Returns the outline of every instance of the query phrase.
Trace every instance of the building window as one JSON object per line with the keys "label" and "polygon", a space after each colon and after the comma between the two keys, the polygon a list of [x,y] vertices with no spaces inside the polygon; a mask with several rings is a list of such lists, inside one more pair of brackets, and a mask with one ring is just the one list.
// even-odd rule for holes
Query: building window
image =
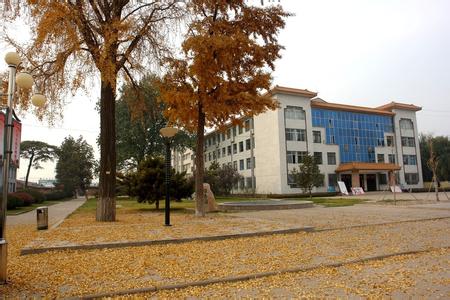
{"label": "building window", "polygon": [[244,151],[244,147],[243,142],[242,140],[240,143],[239,141],[239,152],[243,152]]}
{"label": "building window", "polygon": [[245,178],[241,178],[239,181],[239,187],[242,191],[245,187]]}
{"label": "building window", "polygon": [[234,144],[232,145],[233,149],[233,154],[237,154],[237,144]]}
{"label": "building window", "polygon": [[334,152],[327,152],[327,159],[328,165],[336,165],[336,153]]}
{"label": "building window", "polygon": [[227,134],[227,139],[230,139],[231,137],[231,129],[230,127],[227,131],[226,136]]}
{"label": "building window", "polygon": [[393,154],[388,154],[388,159],[390,164],[391,163],[395,164],[396,160],[395,162],[395,155]]}
{"label": "building window", "polygon": [[331,135],[330,138],[330,144],[336,144],[335,140],[335,136],[333,135]]}
{"label": "building window", "polygon": [[394,145],[394,137],[392,136],[386,136],[386,140],[388,148],[389,147],[393,147]]}
{"label": "building window", "polygon": [[380,185],[386,185],[387,183],[387,175],[383,173],[379,173],[381,174],[378,174],[378,180]]}
{"label": "building window", "polygon": [[251,143],[250,139],[248,139],[244,142],[246,142],[246,150],[250,150],[251,148]]}
{"label": "building window", "polygon": [[247,169],[251,169],[252,165],[251,167],[251,158],[247,158],[246,161],[246,167]]}
{"label": "building window", "polygon": [[296,151],[287,151],[287,163],[289,163],[293,164],[297,163],[297,156],[296,158],[297,154]]}
{"label": "building window", "polygon": [[227,146],[227,154],[230,155],[231,155],[231,145]]}
{"label": "building window", "polygon": [[377,162],[379,163],[383,163],[385,162],[385,158],[384,154],[377,154]]}
{"label": "building window", "polygon": [[226,149],[224,146],[222,149],[222,157],[225,157],[226,155]]}
{"label": "building window", "polygon": [[412,120],[408,119],[401,119],[400,122],[400,129],[411,130],[414,128],[413,125],[413,124]]}
{"label": "building window", "polygon": [[308,152],[304,151],[300,151],[298,152],[297,153],[297,162],[299,163],[303,163],[304,158],[308,155]]}
{"label": "building window", "polygon": [[333,121],[334,120],[330,119],[328,121],[328,126],[329,128],[333,128],[334,126],[333,125]]}
{"label": "building window", "polygon": [[208,155],[208,161],[211,161],[211,152],[209,152]]}
{"label": "building window", "polygon": [[403,164],[406,165],[417,165],[417,162],[416,155],[403,155]]}
{"label": "building window", "polygon": [[233,169],[237,171],[237,161],[233,161]]}
{"label": "building window", "polygon": [[305,111],[300,107],[296,107],[288,106],[285,110],[285,118],[288,119],[305,120]]}
{"label": "building window", "polygon": [[413,137],[401,137],[401,142],[403,147],[415,147],[415,138]]}
{"label": "building window", "polygon": [[244,165],[244,160],[242,159],[240,160],[239,161],[239,170],[244,170],[245,166]]}
{"label": "building window", "polygon": [[313,131],[313,142],[316,143],[321,143],[321,132],[319,131]]}
{"label": "building window", "polygon": [[236,126],[233,126],[232,130],[233,134],[233,137],[237,136],[236,135]]}
{"label": "building window", "polygon": [[305,151],[287,151],[287,161],[288,163],[293,164],[302,163],[304,158],[307,154],[307,152]]}
{"label": "building window", "polygon": [[296,129],[286,128],[286,140],[289,141],[305,141],[306,139],[306,130],[304,129]]}
{"label": "building window", "polygon": [[217,158],[220,158],[221,156],[221,152],[219,148],[217,151]]}
{"label": "building window", "polygon": [[247,119],[244,124],[245,130],[247,133],[251,128],[251,123],[250,119]]}
{"label": "building window", "polygon": [[418,184],[419,180],[419,174],[417,173],[405,173],[405,180],[408,185]]}
{"label": "building window", "polygon": [[314,156],[313,156],[316,163],[316,164],[321,165],[323,163],[322,158],[322,152],[314,152]]}
{"label": "building window", "polygon": [[240,124],[238,127],[238,133],[241,134],[243,133],[243,128]]}
{"label": "building window", "polygon": [[329,174],[328,175],[328,186],[329,186],[337,187],[338,183],[337,185],[338,177],[337,179],[337,174],[333,173]]}
{"label": "building window", "polygon": [[246,180],[246,187],[248,188],[252,188],[252,180],[253,182],[252,177],[247,177]]}

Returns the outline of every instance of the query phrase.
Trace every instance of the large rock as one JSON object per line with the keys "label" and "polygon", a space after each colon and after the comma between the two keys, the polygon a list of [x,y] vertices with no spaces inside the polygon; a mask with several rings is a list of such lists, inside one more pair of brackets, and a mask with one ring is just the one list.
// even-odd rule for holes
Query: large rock
{"label": "large rock", "polygon": [[217,211],[218,209],[213,192],[212,192],[209,184],[207,183],[203,183],[204,195],[204,200],[206,205],[205,208],[205,212]]}

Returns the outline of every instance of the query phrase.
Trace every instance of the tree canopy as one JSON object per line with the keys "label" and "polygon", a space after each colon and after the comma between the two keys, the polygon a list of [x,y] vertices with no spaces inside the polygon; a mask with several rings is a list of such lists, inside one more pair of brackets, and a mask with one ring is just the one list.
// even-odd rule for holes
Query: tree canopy
{"label": "tree canopy", "polygon": [[422,165],[422,172],[424,181],[431,181],[433,176],[433,172],[428,165],[430,158],[430,143],[431,143],[435,157],[434,158],[438,163],[436,169],[436,178],[441,181],[450,180],[450,142],[449,137],[445,136],[433,136],[429,134],[421,134],[419,137],[420,150]]}
{"label": "tree canopy", "polygon": [[309,193],[311,198],[312,189],[315,187],[323,186],[324,180],[324,175],[320,173],[319,168],[313,156],[307,154],[302,160],[299,166],[299,170],[295,169],[291,171],[292,181],[302,189],[304,193]]}
{"label": "tree canopy", "polygon": [[264,8],[248,5],[246,0],[216,1],[194,0],[188,2],[188,9],[193,19],[188,25],[188,31],[182,44],[182,53],[180,58],[167,60],[168,71],[164,77],[161,92],[162,99],[167,105],[166,114],[171,122],[180,124],[187,129],[197,133],[196,158],[196,215],[204,215],[203,200],[203,181],[204,163],[203,158],[205,126],[212,127],[223,127],[229,121],[239,123],[242,116],[252,116],[277,107],[277,102],[264,92],[270,90],[271,80],[271,72],[274,68],[274,61],[279,58],[282,47],[278,42],[277,35],[285,25],[285,18],[289,15],[279,5]]}
{"label": "tree canopy", "polygon": [[58,183],[63,185],[66,192],[74,192],[78,189],[84,191],[88,188],[92,181],[94,173],[94,168],[96,167],[96,163],[92,146],[85,141],[81,135],[77,140],[70,136],[65,138],[57,152],[58,156],[58,160],[56,166],[56,179]]}
{"label": "tree canopy", "polygon": [[29,159],[25,181],[25,189],[28,185],[29,175],[32,166],[35,169],[41,169],[41,163],[49,161],[53,161],[56,157],[57,153],[56,154],[57,147],[40,141],[23,141],[20,145],[20,156],[25,159]]}
{"label": "tree canopy", "polygon": [[[125,171],[134,169],[148,156],[161,156],[165,154],[165,143],[159,132],[167,123],[167,119],[163,115],[165,104],[158,100],[159,92],[156,82],[158,78],[152,75],[148,75],[138,82],[138,91],[130,84],[123,86],[120,92],[120,96],[116,104],[116,126],[117,138],[116,142],[117,154],[117,164],[119,169]],[[182,150],[187,147],[192,148],[195,140],[195,136],[185,131],[179,131],[172,140],[172,148]]]}
{"label": "tree canopy", "polygon": [[[115,216],[116,140],[115,123],[115,107],[117,80],[123,78],[134,85],[146,66],[169,53],[168,34],[172,28],[172,21],[180,18],[185,13],[183,1],[177,0],[153,1],[137,1],[127,0],[107,1],[85,0],[63,1],[33,0],[9,7],[16,12],[9,14],[10,18],[26,19],[31,29],[31,43],[21,45],[10,36],[6,36],[7,42],[16,47],[22,56],[27,58],[27,63],[39,89],[50,100],[46,108],[46,115],[59,111],[68,92],[74,93],[79,89],[90,87],[94,77],[100,80],[100,153],[99,198],[97,204],[97,221],[115,221]],[[25,108],[29,101],[22,99],[22,103]]]}

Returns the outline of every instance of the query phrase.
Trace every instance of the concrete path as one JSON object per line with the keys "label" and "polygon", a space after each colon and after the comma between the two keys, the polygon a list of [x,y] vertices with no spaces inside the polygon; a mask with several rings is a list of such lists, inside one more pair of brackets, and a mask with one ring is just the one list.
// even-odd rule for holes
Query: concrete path
{"label": "concrete path", "polygon": [[[58,224],[66,218],[70,214],[82,205],[86,200],[83,196],[78,198],[62,202],[54,205],[48,206],[49,212],[49,226],[53,225]],[[36,210],[34,210],[29,212],[14,216],[7,216],[6,223],[7,221],[7,225],[24,225],[35,224],[37,223],[36,216]]]}

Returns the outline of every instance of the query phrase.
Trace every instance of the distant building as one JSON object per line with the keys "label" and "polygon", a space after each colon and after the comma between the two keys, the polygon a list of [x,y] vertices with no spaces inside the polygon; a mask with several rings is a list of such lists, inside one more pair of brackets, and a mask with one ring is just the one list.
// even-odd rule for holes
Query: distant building
{"label": "distant building", "polygon": [[44,187],[48,187],[52,188],[56,186],[56,179],[39,179],[38,182],[38,184]]}
{"label": "distant building", "polygon": [[[231,165],[244,177],[233,190],[234,194],[252,191],[262,194],[278,194],[301,193],[301,189],[296,186],[289,173],[302,162],[302,157],[308,153],[314,157],[325,177],[322,187],[315,189],[316,192],[337,190],[337,180],[343,181],[349,187],[361,187],[366,191],[384,190],[396,179],[396,183],[405,188],[414,188],[423,187],[420,151],[419,147],[416,114],[421,108],[415,105],[392,102],[376,108],[330,103],[316,97],[317,93],[306,90],[276,86],[269,92],[280,104],[279,108],[245,120],[243,126],[231,126],[224,132],[214,131],[206,135],[204,157],[206,169],[214,162]],[[181,153],[174,153],[174,163],[176,170],[192,173],[194,164],[194,156],[192,150]]]}
{"label": "distant building", "polygon": [[[21,129],[22,126],[20,120],[17,118],[13,117],[13,131],[11,160],[9,172],[9,183],[8,192],[16,192],[16,185],[17,169],[19,168],[20,158]],[[5,130],[5,114],[2,112],[0,112],[0,189],[3,189],[3,161],[5,150],[4,144]]]}

